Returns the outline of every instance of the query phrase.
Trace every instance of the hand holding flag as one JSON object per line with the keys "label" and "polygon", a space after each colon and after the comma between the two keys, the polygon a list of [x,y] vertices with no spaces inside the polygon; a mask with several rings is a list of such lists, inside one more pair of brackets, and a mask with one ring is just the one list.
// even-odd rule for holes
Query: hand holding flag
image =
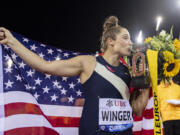
{"label": "hand holding flag", "polygon": [[0,31],[0,40],[3,40],[5,37],[5,35],[3,31]]}

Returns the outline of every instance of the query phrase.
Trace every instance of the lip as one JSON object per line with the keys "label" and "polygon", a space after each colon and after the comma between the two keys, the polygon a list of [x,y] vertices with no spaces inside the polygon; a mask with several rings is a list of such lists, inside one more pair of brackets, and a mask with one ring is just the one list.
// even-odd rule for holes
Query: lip
{"label": "lip", "polygon": [[133,48],[131,47],[133,46],[129,46],[128,49],[129,51],[134,52]]}
{"label": "lip", "polygon": [[127,47],[131,50],[132,50],[132,46]]}

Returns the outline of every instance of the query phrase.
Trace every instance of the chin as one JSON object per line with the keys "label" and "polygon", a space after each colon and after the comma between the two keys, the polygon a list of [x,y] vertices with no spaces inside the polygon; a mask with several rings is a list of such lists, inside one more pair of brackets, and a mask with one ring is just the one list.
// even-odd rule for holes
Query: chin
{"label": "chin", "polygon": [[131,54],[132,53],[128,52],[123,55],[125,56],[130,56]]}
{"label": "chin", "polygon": [[130,56],[131,54],[131,52],[129,51],[123,51],[125,52],[120,52],[118,53],[122,56]]}

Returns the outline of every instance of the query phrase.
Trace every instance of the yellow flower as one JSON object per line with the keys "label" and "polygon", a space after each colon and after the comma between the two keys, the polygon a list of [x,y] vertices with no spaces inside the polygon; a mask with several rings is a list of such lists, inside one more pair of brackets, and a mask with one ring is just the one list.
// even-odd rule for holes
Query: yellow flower
{"label": "yellow flower", "polygon": [[[144,42],[144,44],[148,44],[147,48],[150,49],[157,51],[158,51],[160,57],[158,57],[158,75],[159,79],[164,80],[169,80],[171,76],[172,77],[175,76],[180,70],[180,40],[176,39],[173,39],[173,30],[172,27],[170,33],[168,33],[164,30],[161,31],[159,35],[155,35],[150,37],[147,37]],[[179,63],[178,61],[179,59]]]}
{"label": "yellow flower", "polygon": [[180,69],[180,63],[178,59],[175,59],[174,62],[170,63],[166,62],[163,66],[164,73],[162,73],[166,76],[164,77],[173,77],[179,73]]}
{"label": "yellow flower", "polygon": [[163,51],[164,60],[167,62],[171,63],[174,62],[174,54],[169,51]]}
{"label": "yellow flower", "polygon": [[176,38],[174,41],[174,45],[177,51],[180,51],[180,41]]}
{"label": "yellow flower", "polygon": [[152,40],[152,37],[149,37],[145,39],[145,43],[147,44],[148,43]]}

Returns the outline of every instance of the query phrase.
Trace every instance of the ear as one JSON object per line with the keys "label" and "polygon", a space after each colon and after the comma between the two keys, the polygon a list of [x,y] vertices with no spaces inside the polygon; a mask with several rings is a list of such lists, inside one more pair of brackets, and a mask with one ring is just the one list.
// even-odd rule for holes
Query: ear
{"label": "ear", "polygon": [[108,38],[107,40],[107,44],[111,46],[114,46],[114,40],[112,38]]}

